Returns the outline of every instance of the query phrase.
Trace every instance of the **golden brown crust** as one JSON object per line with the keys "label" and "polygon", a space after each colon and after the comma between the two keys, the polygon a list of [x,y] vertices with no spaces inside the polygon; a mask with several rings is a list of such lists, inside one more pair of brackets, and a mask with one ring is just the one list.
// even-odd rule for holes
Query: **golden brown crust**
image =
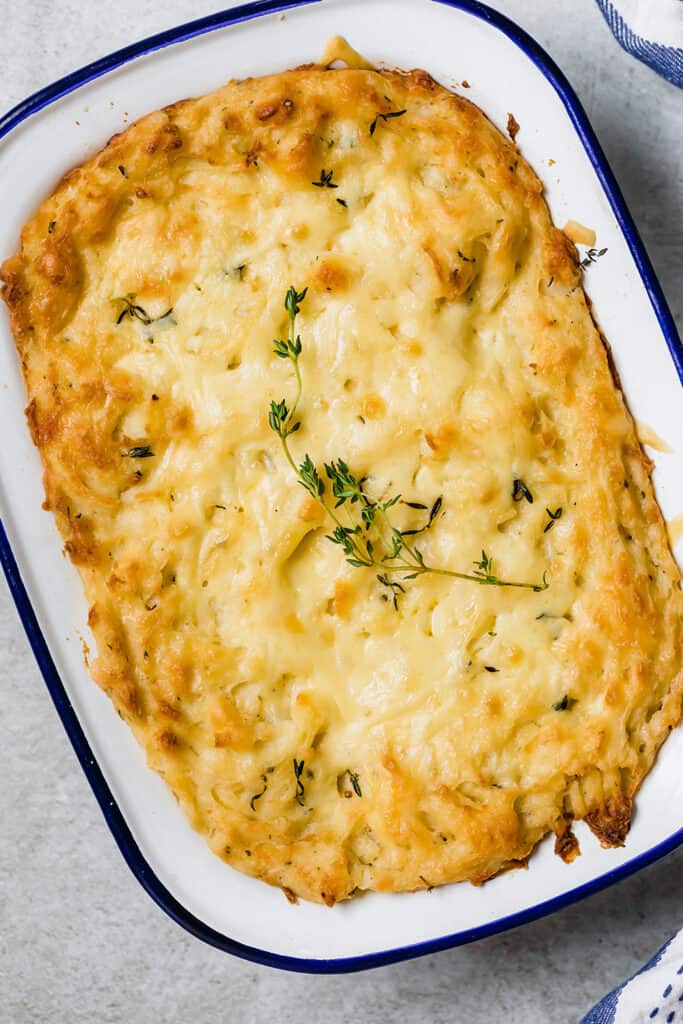
{"label": "golden brown crust", "polygon": [[572,862],[580,855],[580,848],[579,843],[574,834],[572,828],[572,821],[561,823],[557,832],[554,847],[555,854],[568,864]]}
{"label": "golden brown crust", "polygon": [[586,814],[585,819],[591,830],[598,839],[603,847],[620,847],[624,845],[630,827],[632,807],[632,801],[627,795],[619,794],[615,797],[608,798],[604,805]]}
{"label": "golden brown crust", "polygon": [[[539,181],[515,149],[470,102],[444,91],[426,72],[306,69],[229,84],[211,96],[176,103],[137,122],[63,179],[22,231],[21,247],[0,272],[28,390],[27,419],[44,463],[46,502],[83,577],[98,654],[91,669],[213,850],[231,864],[296,896],[332,904],[363,890],[415,890],[465,878],[477,883],[526,861],[543,836],[555,832],[557,854],[568,862],[579,853],[570,822],[584,818],[603,846],[624,844],[636,792],[665,737],[681,718],[681,599],[678,576],[650,480],[652,466],[639,445],[583,294],[575,245],[551,223]],[[283,289],[292,282],[310,288],[302,320],[306,347],[306,442],[327,458],[342,453],[401,493],[444,497],[444,515],[424,546],[444,563],[467,567],[485,546],[514,577],[551,577],[543,595],[422,579],[404,596],[399,617],[381,601],[373,575],[349,569],[325,540],[320,511],[293,483],[267,428],[266,404],[289,384],[269,356],[270,340],[283,330]],[[537,495],[533,504],[510,499],[512,477],[524,477]],[[565,509],[549,533],[545,507]],[[338,189],[314,186],[331,167]],[[302,764],[299,800],[291,762]]]}

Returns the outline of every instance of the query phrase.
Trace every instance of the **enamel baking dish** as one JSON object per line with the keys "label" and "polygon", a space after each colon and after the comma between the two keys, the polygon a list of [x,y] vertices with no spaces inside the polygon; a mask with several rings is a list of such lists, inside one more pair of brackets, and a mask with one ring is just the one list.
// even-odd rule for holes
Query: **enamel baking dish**
{"label": "enamel baking dish", "polygon": [[[471,0],[302,0],[287,4],[268,0],[225,11],[168,31],[106,57],[35,94],[0,119],[0,190],[5,199],[0,228],[0,260],[15,251],[21,225],[66,170],[98,150],[109,137],[139,116],[175,100],[215,89],[227,79],[277,71],[319,58],[329,36],[340,33],[373,62],[406,68],[425,67],[446,86],[459,88],[504,129],[510,111],[520,124],[519,147],[543,180],[556,224],[573,218],[597,230],[597,248],[608,251],[587,266],[586,283],[598,321],[608,340],[633,414],[670,445],[672,452],[653,451],[657,495],[668,520],[683,512],[683,421],[681,401],[683,350],[662,292],[616,183],[576,96],[556,66],[529,37],[504,17]],[[551,841],[543,842],[526,871],[508,872],[479,888],[464,884],[407,895],[370,895],[333,907],[288,903],[280,891],[238,873],[214,856],[186,822],[161,779],[146,768],[144,755],[108,700],[90,680],[82,658],[81,638],[88,640],[87,610],[77,573],[66,558],[52,516],[42,510],[41,467],[23,416],[26,397],[4,307],[0,316],[0,516],[0,556],[15,601],[50,694],[120,850],[143,887],[168,914],[195,935],[224,950],[261,963],[299,971],[338,972],[361,969],[443,949],[515,926],[568,904],[627,875],[668,852],[683,841],[683,729],[670,736],[638,797],[635,819],[624,849],[602,850],[581,823],[576,827],[583,854],[569,866],[553,855]]]}

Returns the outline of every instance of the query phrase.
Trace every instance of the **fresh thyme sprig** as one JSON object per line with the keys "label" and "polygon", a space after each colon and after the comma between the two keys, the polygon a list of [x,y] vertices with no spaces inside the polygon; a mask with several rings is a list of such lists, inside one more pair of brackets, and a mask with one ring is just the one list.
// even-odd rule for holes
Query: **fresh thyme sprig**
{"label": "fresh thyme sprig", "polygon": [[[288,437],[300,429],[301,423],[294,419],[302,392],[302,381],[299,363],[299,359],[302,349],[300,336],[296,334],[295,326],[296,318],[300,310],[300,304],[306,296],[307,287],[299,294],[293,286],[287,291],[284,305],[289,317],[289,328],[287,340],[274,340],[274,354],[283,359],[290,359],[294,368],[297,384],[296,397],[290,410],[284,399],[279,403],[272,401],[269,416],[269,424],[272,430],[280,436],[287,459],[303,484],[303,478],[291,455],[287,442]],[[308,455],[307,460],[314,467]],[[322,495],[322,491],[315,497]]]}
{"label": "fresh thyme sprig", "polygon": [[124,304],[115,321],[117,325],[120,325],[124,318],[128,317],[132,320],[136,319],[146,326],[164,319],[173,313],[173,307],[171,307],[158,317],[151,317],[143,307],[135,302],[135,294],[130,294],[113,300]]}
{"label": "fresh thyme sprig", "polygon": [[609,251],[606,247],[599,250],[595,248],[589,248],[586,253],[585,257],[580,262],[580,266],[585,269],[602,257]]}
{"label": "fresh thyme sprig", "polygon": [[[395,609],[405,589],[404,583],[428,574],[446,576],[485,585],[519,588],[540,592],[548,588],[545,572],[540,583],[505,580],[496,575],[491,557],[484,551],[471,572],[461,572],[429,565],[412,538],[430,528],[439,515],[443,502],[440,495],[430,507],[420,502],[402,502],[412,508],[429,511],[428,521],[419,529],[400,530],[391,520],[388,513],[402,499],[400,494],[379,500],[371,497],[365,489],[366,478],[358,478],[341,457],[323,465],[327,483],[320,474],[309,453],[298,466],[289,447],[289,438],[302,427],[296,416],[302,394],[302,376],[299,362],[302,350],[301,338],[296,332],[296,318],[308,289],[299,292],[291,285],[286,294],[284,305],[289,317],[288,339],[274,341],[274,355],[292,362],[297,385],[295,399],[290,409],[285,400],[271,402],[268,420],[270,428],[279,436],[285,456],[299,483],[323,509],[335,526],[326,539],[341,547],[348,563],[353,567],[374,569],[379,583],[389,590]],[[328,487],[334,502],[328,500]],[[348,522],[342,521],[342,508]]]}

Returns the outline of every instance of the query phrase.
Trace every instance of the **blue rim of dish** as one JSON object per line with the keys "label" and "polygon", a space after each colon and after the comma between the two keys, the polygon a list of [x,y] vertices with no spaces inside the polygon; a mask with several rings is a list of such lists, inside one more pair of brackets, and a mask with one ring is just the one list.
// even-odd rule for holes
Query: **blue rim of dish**
{"label": "blue rim of dish", "polygon": [[[24,585],[4,527],[0,521],[0,559],[15,605],[53,702],[78,759],[125,861],[147,893],[172,919],[202,941],[251,962],[296,972],[330,974],[373,968],[462,945],[527,923],[567,906],[622,879],[656,861],[683,843],[683,828],[626,863],[561,895],[488,923],[445,936],[381,952],[325,960],[280,955],[235,941],[205,924],[184,907],[161,882],[141,852],[97,762],[61,680]],[[545,51],[512,21],[476,0],[431,0],[487,22],[514,42],[537,66],[561,98],[603,188],[633,256],[679,376],[683,383],[683,347],[660,285],[618,185],[584,111],[569,82]],[[258,0],[163,31],[119,50],[68,75],[28,97],[0,118],[0,139],[32,115],[85,84],[141,56],[200,35],[260,16],[312,5],[322,0]]]}

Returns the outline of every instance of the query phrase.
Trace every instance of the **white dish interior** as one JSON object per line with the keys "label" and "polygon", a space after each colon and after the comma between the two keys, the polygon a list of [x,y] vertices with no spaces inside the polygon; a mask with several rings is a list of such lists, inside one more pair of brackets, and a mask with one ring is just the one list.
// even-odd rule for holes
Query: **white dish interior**
{"label": "white dish interior", "polygon": [[[671,454],[654,451],[656,492],[666,518],[683,513],[683,425],[680,384],[662,333],[628,247],[598,179],[560,97],[538,67],[502,32],[469,14],[426,0],[392,0],[390,13],[384,0],[326,0],[320,3],[221,29],[141,58],[83,87],[28,119],[0,144],[0,185],[7,200],[0,225],[0,260],[15,250],[20,226],[64,172],[100,148],[110,136],[144,113],[186,96],[198,95],[218,87],[225,79],[276,71],[318,58],[328,37],[339,32],[371,60],[405,68],[424,67],[448,87],[467,79],[472,88],[458,90],[479,105],[504,131],[509,110],[520,123],[519,148],[543,180],[556,224],[572,218],[597,229],[598,246],[609,252],[586,272],[586,283],[599,323],[609,341],[632,412],[672,446]],[[526,910],[601,877],[657,846],[681,828],[683,800],[683,730],[672,734],[638,798],[636,815],[625,849],[603,851],[582,824],[576,829],[584,853],[570,866],[563,865],[547,840],[532,859],[528,871],[509,872],[480,888],[460,884],[431,892],[397,896],[371,895],[330,909],[306,904],[291,906],[279,891],[240,874],[219,861],[190,829],[162,780],[146,768],[143,753],[106,698],[90,680],[81,653],[81,636],[90,641],[79,575],[62,554],[62,545],[51,516],[42,511],[41,465],[24,420],[24,388],[5,309],[0,314],[0,426],[6,441],[0,448],[0,512],[33,606],[65,687],[102,770],[144,856],[166,887],[194,916],[230,938],[275,954],[330,960],[390,950],[462,932]]]}

